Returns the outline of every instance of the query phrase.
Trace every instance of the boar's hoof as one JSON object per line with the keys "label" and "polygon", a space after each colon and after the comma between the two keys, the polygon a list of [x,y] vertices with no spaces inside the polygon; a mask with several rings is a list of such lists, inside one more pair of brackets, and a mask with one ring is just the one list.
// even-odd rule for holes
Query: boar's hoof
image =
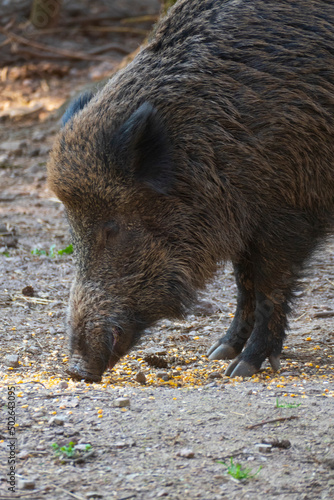
{"label": "boar's hoof", "polygon": [[281,357],[272,355],[270,356],[269,357],[269,361],[271,366],[274,371],[278,371],[280,368],[280,358]]}
{"label": "boar's hoof", "polygon": [[209,350],[207,354],[208,355],[210,360],[230,359],[234,359],[239,353],[231,346],[220,341],[217,342],[217,343],[212,346]]}
{"label": "boar's hoof", "polygon": [[102,377],[99,375],[91,373],[81,368],[75,364],[76,365],[71,365],[66,371],[71,377],[72,378],[78,380],[84,380],[87,382],[100,382]]}
{"label": "boar's hoof", "polygon": [[246,377],[250,377],[257,372],[258,372],[258,369],[253,365],[245,361],[241,360],[241,362],[237,357],[228,367],[225,372],[225,375],[230,377],[233,378],[237,376]]}

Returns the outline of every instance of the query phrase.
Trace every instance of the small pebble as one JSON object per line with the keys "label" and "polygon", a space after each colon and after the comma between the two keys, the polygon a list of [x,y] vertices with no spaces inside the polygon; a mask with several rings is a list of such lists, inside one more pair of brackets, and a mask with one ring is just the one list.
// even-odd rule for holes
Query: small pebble
{"label": "small pebble", "polygon": [[0,154],[0,165],[5,165],[9,158],[9,155],[5,153],[6,154]]}
{"label": "small pebble", "polygon": [[130,406],[130,399],[128,398],[117,398],[115,401],[115,405],[118,407],[126,407]]}
{"label": "small pebble", "polygon": [[35,481],[32,480],[22,479],[19,478],[17,483],[18,489],[28,490],[32,490],[35,489]]}
{"label": "small pebble", "polygon": [[32,140],[35,141],[45,141],[43,140],[47,137],[46,136],[45,132],[39,131],[40,130],[35,130],[32,134]]}
{"label": "small pebble", "polygon": [[144,373],[145,372],[140,371],[136,373],[135,380],[139,383],[143,385],[146,384],[146,377]]}
{"label": "small pebble", "polygon": [[87,499],[98,499],[103,498],[103,495],[101,493],[94,491],[89,491],[91,492],[87,492],[85,496],[86,496]]}
{"label": "small pebble", "polygon": [[117,441],[112,445],[116,448],[119,449],[131,447],[137,446],[136,445],[135,441],[130,439],[131,440]]}
{"label": "small pebble", "polygon": [[1,149],[8,152],[18,156],[22,154],[22,149],[27,145],[26,141],[22,140],[15,140],[13,141],[6,141],[1,143]]}
{"label": "small pebble", "polygon": [[178,453],[177,451],[176,455],[184,458],[194,458],[195,455],[193,450],[191,449],[183,448],[185,449],[181,449]]}
{"label": "small pebble", "polygon": [[4,360],[4,364],[9,367],[15,368],[19,366],[19,361],[18,363],[19,357],[19,356],[15,354],[11,354],[13,355],[9,355],[5,356]]}
{"label": "small pebble", "polygon": [[168,496],[168,492],[166,490],[162,490],[157,493],[157,498],[162,498],[160,497]]}
{"label": "small pebble", "polygon": [[203,300],[202,300],[194,307],[193,312],[196,316],[199,315],[208,316],[213,314],[216,312],[217,308],[215,305],[207,301]]}
{"label": "small pebble", "polygon": [[145,355],[166,355],[167,353],[166,349],[162,347],[150,347],[152,348],[147,348],[145,351]]}
{"label": "small pebble", "polygon": [[156,373],[157,378],[159,378],[165,381],[168,381],[169,380],[169,376],[167,372],[161,371],[160,371]]}
{"label": "small pebble", "polygon": [[217,383],[216,382],[212,382],[207,384],[206,385],[204,388],[204,389],[208,389],[218,387]]}
{"label": "small pebble", "polygon": [[74,447],[75,450],[83,452],[88,450],[86,449],[89,444],[90,443],[79,443],[81,444],[76,444]]}
{"label": "small pebble", "polygon": [[264,453],[270,453],[272,450],[272,445],[268,444],[258,443],[260,444],[256,444],[255,446],[259,452]]}
{"label": "small pebble", "polygon": [[60,390],[61,389],[67,389],[68,387],[68,383],[65,381],[61,381],[58,386]]}
{"label": "small pebble", "polygon": [[61,426],[64,425],[65,419],[66,418],[58,416],[55,416],[51,417],[48,423],[50,425],[57,425]]}
{"label": "small pebble", "polygon": [[40,149],[41,148],[37,147],[32,149],[28,152],[28,156],[31,157],[35,157],[39,155],[40,153]]}
{"label": "small pebble", "polygon": [[330,458],[325,458],[323,461],[323,463],[329,467],[330,469],[334,469],[334,456],[333,458],[329,457]]}
{"label": "small pebble", "polygon": [[288,440],[265,440],[264,439],[263,444],[271,445],[273,447],[287,449],[291,447],[291,442]]}
{"label": "small pebble", "polygon": [[33,297],[35,293],[34,288],[30,285],[26,285],[21,291],[21,293],[25,296]]}
{"label": "small pebble", "polygon": [[27,352],[33,354],[37,354],[42,350],[37,346],[29,346],[24,350]]}

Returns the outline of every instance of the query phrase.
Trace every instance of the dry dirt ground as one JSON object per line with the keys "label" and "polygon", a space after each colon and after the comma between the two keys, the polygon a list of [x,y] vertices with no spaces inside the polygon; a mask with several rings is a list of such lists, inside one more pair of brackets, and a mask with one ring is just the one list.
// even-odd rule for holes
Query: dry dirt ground
{"label": "dry dirt ground", "polygon": [[[246,381],[224,377],[225,362],[209,362],[205,354],[209,346],[225,332],[234,311],[236,290],[230,265],[221,269],[203,293],[198,307],[182,322],[163,321],[148,333],[140,345],[98,384],[70,381],[66,375],[67,351],[64,317],[73,270],[72,255],[52,255],[70,243],[61,205],[47,188],[45,167],[49,150],[59,127],[58,115],[53,111],[80,88],[113,69],[122,58],[111,53],[107,66],[101,61],[50,63],[48,72],[27,68],[31,61],[4,66],[0,83],[0,306],[1,356],[0,360],[1,410],[0,445],[0,498],[55,499],[190,499],[254,499],[309,500],[334,498],[334,359],[333,338],[334,316],[334,240],[329,240],[313,259],[290,321],[291,330],[285,344],[280,372],[275,374],[265,365],[261,373]],[[226,472],[231,460],[252,471],[245,480],[237,480]],[[15,492],[8,490],[9,484],[11,442],[15,465]],[[123,45],[131,52],[141,41],[128,35]],[[86,33],[71,50],[83,50],[90,39]],[[55,248],[51,255],[34,255],[30,251],[38,249],[50,254],[50,247]],[[67,447],[67,454],[59,454],[52,444]],[[144,373],[146,384],[136,381],[137,372]],[[158,2],[151,2],[150,14],[158,12]],[[15,426],[11,425],[12,401],[15,405]],[[69,445],[72,441],[76,447],[73,457]],[[60,76],[60,67],[69,68]]]}

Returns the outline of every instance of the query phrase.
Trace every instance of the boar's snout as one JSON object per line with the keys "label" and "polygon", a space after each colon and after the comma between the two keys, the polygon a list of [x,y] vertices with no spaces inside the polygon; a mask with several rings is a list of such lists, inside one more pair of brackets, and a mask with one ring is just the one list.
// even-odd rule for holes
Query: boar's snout
{"label": "boar's snout", "polygon": [[115,328],[112,336],[114,340],[112,348],[104,346],[102,351],[98,350],[97,352],[87,352],[85,356],[79,351],[75,351],[72,353],[67,373],[73,378],[79,380],[83,379],[88,382],[100,382],[104,371],[108,368],[113,368],[116,363],[117,363],[124,353],[121,354],[116,351],[117,346],[117,329]]}
{"label": "boar's snout", "polygon": [[88,382],[100,382],[102,377],[102,373],[98,368],[90,366],[79,354],[74,354],[71,358],[69,368],[68,366],[67,373],[74,379],[81,380],[83,379]]}

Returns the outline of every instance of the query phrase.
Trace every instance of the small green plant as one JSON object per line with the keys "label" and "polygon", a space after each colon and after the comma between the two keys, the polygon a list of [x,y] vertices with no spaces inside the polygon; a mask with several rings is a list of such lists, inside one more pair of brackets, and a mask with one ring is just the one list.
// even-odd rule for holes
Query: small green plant
{"label": "small green plant", "polygon": [[3,251],[5,252],[1,252],[1,256],[2,255],[6,257],[9,257],[10,255],[8,251]]}
{"label": "small green plant", "polygon": [[63,455],[67,457],[68,458],[72,458],[75,452],[74,447],[75,446],[73,442],[69,442],[69,444],[61,447],[56,443],[54,443],[51,445],[53,449],[55,454],[57,457]]}
{"label": "small green plant", "polygon": [[234,478],[238,480],[249,479],[254,478],[260,471],[262,467],[261,465],[258,470],[253,475],[251,469],[242,467],[241,464],[233,462],[233,458],[231,456],[230,460],[230,464],[229,465],[222,461],[218,461],[218,463],[220,463],[227,467],[227,473],[231,475]]}
{"label": "small green plant", "polygon": [[34,255],[40,256],[43,255],[47,255],[46,251],[45,250],[41,250],[36,248],[32,250],[31,249],[31,254]]}
{"label": "small green plant", "polygon": [[73,245],[71,244],[69,245],[65,248],[57,251],[58,255],[68,254],[72,254],[73,252]]}
{"label": "small green plant", "polygon": [[69,445],[62,446],[60,447],[56,442],[51,445],[54,451],[55,456],[59,458],[60,460],[65,459],[74,459],[84,455],[91,450],[92,446],[88,443],[83,450],[77,450],[75,447],[75,443],[71,441],[67,444]]}
{"label": "small green plant", "polygon": [[55,246],[55,244],[51,246],[50,245],[49,253],[49,257],[54,258],[56,254],[55,251],[56,244]]}
{"label": "small green plant", "polygon": [[284,404],[280,404],[277,396],[276,401],[276,408],[296,408],[302,405],[300,404],[302,403],[294,404],[288,404],[290,403]]}
{"label": "small green plant", "polygon": [[66,248],[58,250],[58,252],[55,248],[56,246],[55,244],[51,246],[50,246],[49,250],[41,250],[36,248],[36,249],[31,250],[31,254],[39,256],[43,255],[47,256],[51,258],[55,258],[58,255],[63,256],[61,255],[68,254],[72,254],[73,252],[73,245],[71,244],[66,247]]}

